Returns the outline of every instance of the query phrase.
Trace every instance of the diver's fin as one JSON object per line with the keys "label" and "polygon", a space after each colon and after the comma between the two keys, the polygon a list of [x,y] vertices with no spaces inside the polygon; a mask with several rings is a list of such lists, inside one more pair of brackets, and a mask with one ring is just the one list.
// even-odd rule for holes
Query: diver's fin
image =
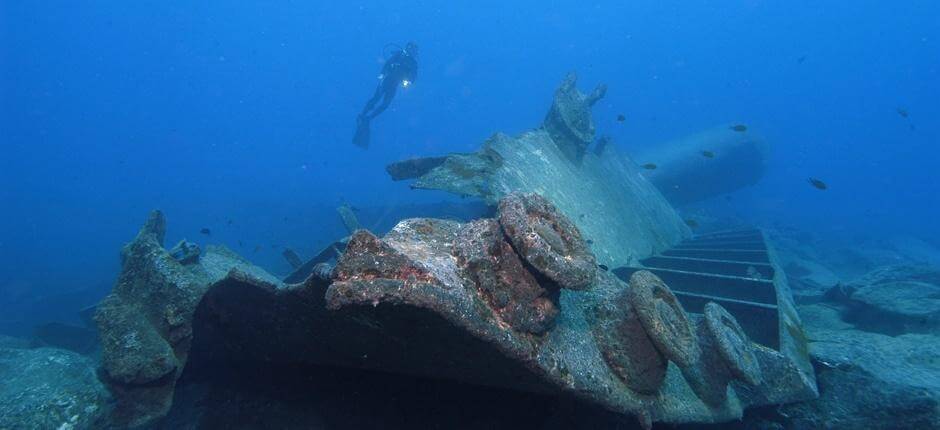
{"label": "diver's fin", "polygon": [[353,138],[353,143],[357,146],[366,149],[369,147],[370,133],[370,120],[365,117],[361,117],[357,123],[357,128],[355,134]]}

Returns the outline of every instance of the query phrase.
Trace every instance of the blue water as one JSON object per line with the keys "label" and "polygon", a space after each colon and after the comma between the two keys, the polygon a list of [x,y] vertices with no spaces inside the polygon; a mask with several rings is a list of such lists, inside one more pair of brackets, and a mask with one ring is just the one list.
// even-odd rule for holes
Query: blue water
{"label": "blue water", "polygon": [[[286,270],[277,244],[310,253],[343,233],[333,208],[342,202],[365,207],[455,200],[448,194],[414,190],[388,179],[383,166],[401,158],[473,150],[496,130],[514,134],[539,125],[565,72],[575,69],[585,90],[602,81],[609,85],[608,95],[593,109],[599,134],[609,134],[627,152],[721,124],[745,123],[774,147],[769,171],[761,183],[715,206],[756,223],[784,222],[809,230],[842,234],[909,235],[940,245],[937,163],[940,158],[940,3],[933,1],[664,1],[284,2],[160,1],[33,2],[10,0],[0,3],[0,279],[1,332],[19,332],[38,321],[69,318],[73,309],[108,291],[117,272],[119,247],[132,237],[150,209],[161,208],[169,218],[168,245],[181,238],[226,244],[276,273]],[[410,41],[421,45],[419,81],[400,93],[389,110],[373,122],[372,147],[365,152],[350,143],[357,114],[374,89],[385,44]],[[28,298],[91,290],[63,306],[23,310]],[[811,176],[830,184],[824,193],[806,184]],[[211,239],[198,234],[203,226],[213,230]]]}

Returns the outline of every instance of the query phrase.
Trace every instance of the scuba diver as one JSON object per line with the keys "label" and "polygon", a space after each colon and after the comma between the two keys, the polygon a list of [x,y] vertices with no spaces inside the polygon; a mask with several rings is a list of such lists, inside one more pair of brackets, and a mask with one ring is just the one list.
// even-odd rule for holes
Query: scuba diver
{"label": "scuba diver", "polygon": [[379,82],[372,98],[368,101],[357,119],[357,129],[353,141],[355,145],[365,148],[369,146],[369,125],[371,120],[386,110],[394,98],[399,85],[406,88],[414,82],[417,76],[417,64],[418,46],[413,42],[408,42],[404,49],[398,48],[386,61],[379,76]]}

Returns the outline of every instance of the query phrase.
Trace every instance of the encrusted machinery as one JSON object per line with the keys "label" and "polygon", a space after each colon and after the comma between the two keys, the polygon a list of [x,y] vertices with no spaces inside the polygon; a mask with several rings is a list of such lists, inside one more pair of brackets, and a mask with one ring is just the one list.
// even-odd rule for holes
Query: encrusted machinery
{"label": "encrusted machinery", "polygon": [[[628,159],[612,150],[583,151],[593,134],[589,106],[603,95],[603,86],[586,96],[576,91],[573,75],[564,81],[543,127],[514,138],[497,133],[477,152],[403,164],[391,170],[401,177],[418,177],[417,186],[475,195],[498,207],[495,217],[463,222],[425,218],[405,219],[382,238],[362,229],[323,251],[282,282],[223,248],[192,249],[171,254],[162,247],[166,221],[156,212],[133,241],[123,249],[122,272],[113,292],[99,307],[96,316],[103,345],[102,377],[116,397],[115,423],[125,426],[147,425],[167,413],[181,370],[230,360],[260,366],[335,365],[417,375],[572,397],[623,414],[637,416],[646,427],[653,422],[721,422],[739,418],[746,407],[811,399],[817,393],[804,338],[782,272],[773,270],[773,254],[742,269],[738,253],[715,258],[693,254],[731,239],[753,242],[748,234],[693,238],[669,204]],[[692,272],[761,285],[752,289],[698,290],[680,277]],[[776,315],[776,342],[753,328],[758,311]],[[634,267],[608,272],[605,267]],[[324,263],[339,258],[334,268]]]}
{"label": "encrusted machinery", "polygon": [[785,333],[792,332],[798,324],[781,317],[781,306],[785,307],[783,315],[794,315],[786,281],[772,262],[772,255],[760,230],[735,230],[696,236],[658,254],[641,260],[639,266],[617,268],[612,271],[622,279],[627,280],[635,271],[646,270],[655,274],[669,284],[686,309],[699,314],[703,313],[706,303],[713,302],[718,303],[735,315],[751,338],[769,348],[780,348],[780,339],[786,337]]}
{"label": "encrusted machinery", "polygon": [[329,281],[312,275],[303,284],[280,286],[264,282],[236,271],[210,287],[194,316],[194,357],[206,362],[229,359],[265,363],[311,363],[374,369],[576,397],[617,412],[634,415],[644,422],[719,422],[739,418],[746,407],[811,398],[816,394],[812,376],[804,366],[809,358],[755,344],[733,314],[714,301],[707,303],[700,314],[687,312],[669,286],[649,270],[633,272],[626,283],[596,266],[585,240],[572,222],[538,194],[510,194],[500,202],[498,217],[464,223],[431,219],[405,219],[382,239],[362,230],[353,234]]}

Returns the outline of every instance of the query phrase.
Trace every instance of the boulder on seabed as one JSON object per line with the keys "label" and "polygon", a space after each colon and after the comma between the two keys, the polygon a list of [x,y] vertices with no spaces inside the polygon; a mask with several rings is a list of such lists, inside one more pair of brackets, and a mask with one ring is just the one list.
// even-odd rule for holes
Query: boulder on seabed
{"label": "boulder on seabed", "polygon": [[895,337],[859,330],[841,319],[838,307],[826,304],[814,304],[799,308],[810,338],[810,349],[814,360],[820,396],[817,400],[783,406],[776,411],[772,420],[789,429],[843,429],[876,428],[911,429],[940,428],[940,359],[940,337],[926,334],[905,334]]}
{"label": "boulder on seabed", "polygon": [[940,333],[940,270],[930,266],[919,266],[898,265],[879,268],[844,286],[837,286],[827,294],[827,297],[840,300],[845,307],[843,318],[863,330],[891,335],[907,333]]}
{"label": "boulder on seabed", "polygon": [[63,430],[100,428],[104,425],[110,399],[108,393],[96,377],[94,360],[70,351],[46,347],[31,349],[26,347],[28,342],[2,336],[0,340],[0,400],[0,429],[58,429]]}

